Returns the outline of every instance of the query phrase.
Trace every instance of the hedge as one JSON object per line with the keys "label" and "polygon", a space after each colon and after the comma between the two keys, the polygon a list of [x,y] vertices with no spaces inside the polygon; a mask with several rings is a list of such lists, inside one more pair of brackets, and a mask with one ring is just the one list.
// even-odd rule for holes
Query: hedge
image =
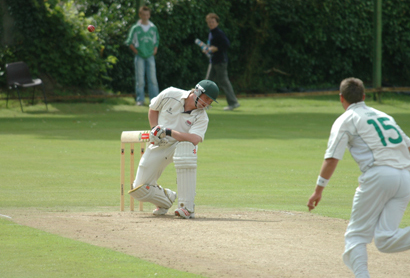
{"label": "hedge", "polygon": [[[205,17],[209,12],[216,12],[221,18],[220,25],[232,43],[229,52],[229,75],[237,92],[246,91],[275,92],[273,91],[332,87],[338,85],[341,79],[351,76],[359,77],[371,85],[372,73],[373,29],[373,0],[367,0],[170,0],[152,0],[145,3],[152,9],[151,19],[159,29],[161,40],[156,60],[158,81],[161,89],[171,86],[190,88],[199,80],[205,77],[208,61],[193,41],[197,38],[206,41],[208,33]],[[124,42],[132,25],[138,20],[138,1],[120,0],[86,0],[70,1],[50,0],[46,2],[39,0],[5,0],[16,23],[15,45],[0,46],[0,72],[5,64],[14,60],[26,60],[35,73],[49,75],[54,82],[64,87],[95,88],[102,87],[115,93],[129,94],[134,92],[134,78],[133,55]],[[410,5],[404,0],[383,1],[383,32],[382,61],[383,85],[409,86],[410,44]],[[96,33],[88,33],[86,27],[90,23],[97,27]],[[0,84],[5,85],[5,75],[0,77]]]}

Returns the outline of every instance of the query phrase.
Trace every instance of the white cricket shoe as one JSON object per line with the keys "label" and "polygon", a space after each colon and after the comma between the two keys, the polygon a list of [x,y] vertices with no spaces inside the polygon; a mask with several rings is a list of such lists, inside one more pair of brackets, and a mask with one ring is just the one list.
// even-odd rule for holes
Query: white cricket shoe
{"label": "white cricket shoe", "polygon": [[185,219],[194,218],[195,218],[195,214],[194,213],[190,213],[189,211],[184,208],[177,208],[175,211],[175,215]]}
{"label": "white cricket shoe", "polygon": [[153,210],[153,215],[159,216],[160,215],[165,215],[168,211],[168,209],[157,207],[157,208]]}

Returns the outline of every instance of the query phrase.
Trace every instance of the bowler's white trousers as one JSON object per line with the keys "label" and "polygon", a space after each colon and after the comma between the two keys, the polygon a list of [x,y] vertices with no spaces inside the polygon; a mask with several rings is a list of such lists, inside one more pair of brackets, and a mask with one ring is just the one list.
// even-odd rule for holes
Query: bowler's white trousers
{"label": "bowler's white trousers", "polygon": [[367,267],[367,253],[366,244],[370,244],[374,236],[376,247],[382,252],[390,253],[404,251],[410,249],[410,226],[399,230],[399,225],[410,199],[410,172],[407,170],[401,170],[386,166],[374,166],[364,173],[359,178],[359,186],[356,190],[353,201],[351,218],[345,234],[345,251],[343,255],[343,259],[345,263],[354,273],[356,278],[365,278],[370,277]]}

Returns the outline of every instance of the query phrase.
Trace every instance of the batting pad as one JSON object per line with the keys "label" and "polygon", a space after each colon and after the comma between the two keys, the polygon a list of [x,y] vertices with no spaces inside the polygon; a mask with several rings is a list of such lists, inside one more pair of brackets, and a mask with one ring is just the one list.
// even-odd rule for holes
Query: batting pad
{"label": "batting pad", "polygon": [[133,198],[139,201],[152,203],[158,207],[168,209],[171,207],[176,197],[175,193],[168,189],[164,189],[159,185],[151,186],[153,185],[141,185],[128,192]]}
{"label": "batting pad", "polygon": [[178,207],[185,207],[190,213],[194,212],[194,200],[196,193],[196,179],[197,157],[196,147],[192,143],[188,142],[181,142],[177,144],[173,158],[174,163],[177,175],[178,201]]}

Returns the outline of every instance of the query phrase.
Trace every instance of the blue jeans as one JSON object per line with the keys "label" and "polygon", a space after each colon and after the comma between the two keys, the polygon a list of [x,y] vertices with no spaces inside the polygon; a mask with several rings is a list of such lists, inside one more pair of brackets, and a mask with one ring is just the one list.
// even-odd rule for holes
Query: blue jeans
{"label": "blue jeans", "polygon": [[154,55],[147,58],[143,58],[135,54],[134,60],[135,70],[135,78],[136,102],[144,102],[145,95],[144,91],[145,83],[145,74],[146,72],[148,83],[148,88],[149,98],[151,99],[155,97],[159,94],[159,90],[156,75],[156,68]]}

